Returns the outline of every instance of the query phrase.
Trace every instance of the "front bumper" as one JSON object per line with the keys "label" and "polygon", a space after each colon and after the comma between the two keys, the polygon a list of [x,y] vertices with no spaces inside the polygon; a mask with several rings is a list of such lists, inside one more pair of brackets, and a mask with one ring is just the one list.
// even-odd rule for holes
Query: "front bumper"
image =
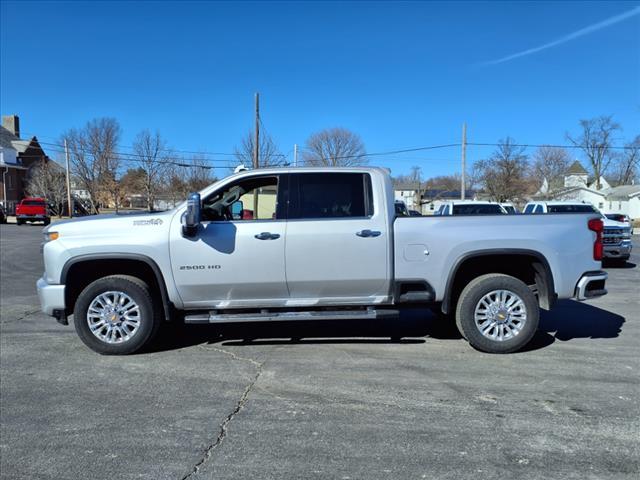
{"label": "front bumper", "polygon": [[40,278],[36,284],[38,296],[42,310],[45,314],[57,317],[60,313],[65,311],[65,285],[56,285],[47,283],[46,278]]}
{"label": "front bumper", "polygon": [[632,249],[632,245],[631,240],[625,240],[620,243],[616,245],[610,245],[606,244],[603,246],[603,250],[604,258],[617,259],[629,259]]}
{"label": "front bumper", "polygon": [[607,291],[605,287],[605,283],[608,277],[607,273],[603,271],[596,271],[594,272],[588,272],[582,275],[575,288],[575,298],[578,300],[585,300],[601,296],[607,294]]}

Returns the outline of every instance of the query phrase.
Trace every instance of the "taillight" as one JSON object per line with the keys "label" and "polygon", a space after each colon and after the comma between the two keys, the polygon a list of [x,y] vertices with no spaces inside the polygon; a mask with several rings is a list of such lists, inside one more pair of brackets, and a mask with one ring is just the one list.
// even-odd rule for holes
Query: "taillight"
{"label": "taillight", "polygon": [[593,247],[593,259],[598,261],[602,261],[603,253],[602,233],[604,227],[602,219],[592,219],[588,221],[588,229],[596,233],[596,238]]}

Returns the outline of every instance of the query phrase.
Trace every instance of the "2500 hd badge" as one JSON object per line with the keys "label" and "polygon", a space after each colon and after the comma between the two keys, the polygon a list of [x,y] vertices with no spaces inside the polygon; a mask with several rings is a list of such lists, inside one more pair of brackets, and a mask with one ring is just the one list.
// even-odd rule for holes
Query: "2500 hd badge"
{"label": "2500 hd badge", "polygon": [[180,267],[179,265],[179,270],[216,270],[221,269],[221,265],[181,265]]}

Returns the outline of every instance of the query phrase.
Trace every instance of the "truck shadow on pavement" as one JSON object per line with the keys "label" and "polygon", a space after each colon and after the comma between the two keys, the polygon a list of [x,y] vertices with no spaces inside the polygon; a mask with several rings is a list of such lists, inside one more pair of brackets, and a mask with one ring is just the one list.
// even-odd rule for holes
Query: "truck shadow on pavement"
{"label": "truck shadow on pavement", "polygon": [[[408,344],[425,343],[424,336],[442,340],[462,340],[453,321],[445,320],[424,309],[404,310],[398,319],[371,321],[357,320],[255,323],[204,325],[185,325],[178,322],[166,326],[152,351],[172,350],[205,343],[229,346],[307,344],[365,344],[388,343]],[[522,351],[532,351],[547,347],[557,340],[564,341],[581,338],[601,339],[618,337],[625,321],[624,317],[589,304],[568,300],[561,300],[550,313],[542,309],[539,330],[530,343]]]}
{"label": "truck shadow on pavement", "polygon": [[621,262],[613,262],[609,261],[607,262],[603,262],[603,267],[607,269],[611,268],[616,269],[631,269],[636,268],[637,264],[631,262],[627,261]]}

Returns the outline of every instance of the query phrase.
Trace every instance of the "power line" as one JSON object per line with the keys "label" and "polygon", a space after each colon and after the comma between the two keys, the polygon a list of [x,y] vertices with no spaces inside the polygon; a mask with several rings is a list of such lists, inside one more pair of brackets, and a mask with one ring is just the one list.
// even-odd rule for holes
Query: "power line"
{"label": "power line", "polygon": [[[168,147],[161,149],[161,151],[170,152],[181,153],[205,155],[215,155],[232,156],[236,156],[236,153],[222,152],[212,152],[204,150],[195,151],[191,150],[181,150]],[[36,135],[31,132],[22,132],[27,135],[44,138],[55,139],[56,137],[41,135],[40,136]],[[118,144],[117,147],[121,149],[133,149],[136,148],[132,145],[124,145]],[[50,145],[63,146],[59,143],[47,142],[38,140],[38,143],[46,145]],[[21,140],[24,141],[29,141],[27,140]]]}
{"label": "power line", "polygon": [[[501,143],[483,143],[467,142],[467,146],[471,145],[474,146],[500,146],[507,145],[515,147],[534,148],[539,148],[543,147],[556,148],[579,149],[583,149],[586,147],[579,145],[564,145],[542,144],[529,144]],[[631,150],[637,147],[629,146],[611,145],[593,144],[588,147],[604,147],[608,149],[617,150]]]}

